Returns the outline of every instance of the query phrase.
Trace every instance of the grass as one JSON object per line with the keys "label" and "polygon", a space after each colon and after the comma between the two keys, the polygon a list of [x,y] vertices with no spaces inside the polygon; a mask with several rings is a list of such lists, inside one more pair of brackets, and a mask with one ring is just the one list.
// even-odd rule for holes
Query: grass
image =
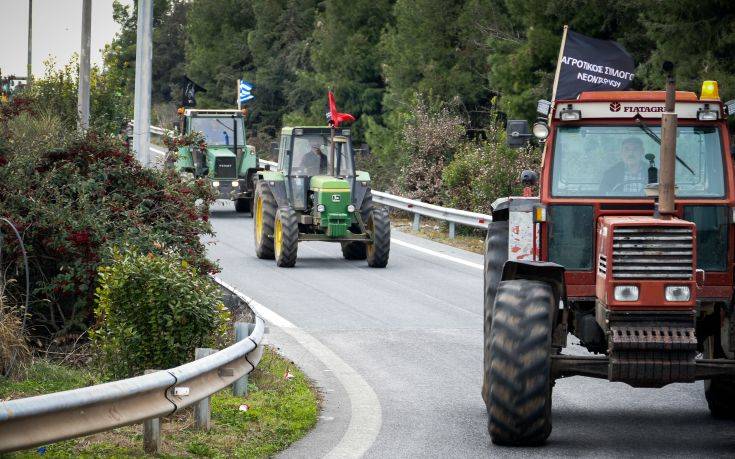
{"label": "grass", "polygon": [[[484,234],[481,235],[479,230],[475,230],[464,228],[456,224],[456,235],[455,239],[449,238],[447,223],[421,216],[419,231],[412,230],[412,218],[396,213],[391,213],[391,225],[402,232],[414,235],[469,251],[480,254],[484,254]],[[467,234],[459,234],[462,232],[467,232]]]}
{"label": "grass", "polygon": [[[266,348],[261,361],[249,380],[249,393],[247,397],[234,397],[228,388],[212,396],[212,428],[207,432],[195,430],[192,409],[187,409],[161,420],[162,446],[159,456],[146,455],[143,450],[142,425],[132,425],[78,439],[69,440],[46,446],[43,451],[45,457],[55,458],[132,457],[201,457],[224,458],[234,457],[255,458],[272,456],[303,436],[316,423],[318,414],[318,395],[305,376],[293,363],[282,358],[270,348]],[[0,380],[0,399],[14,398],[79,387],[95,383],[95,379],[86,370],[72,369],[41,361],[31,365],[26,381]],[[8,455],[13,458],[37,457],[40,451],[34,449]],[[242,404],[249,406],[246,412],[239,409]],[[287,372],[294,376],[290,379],[283,378]]]}

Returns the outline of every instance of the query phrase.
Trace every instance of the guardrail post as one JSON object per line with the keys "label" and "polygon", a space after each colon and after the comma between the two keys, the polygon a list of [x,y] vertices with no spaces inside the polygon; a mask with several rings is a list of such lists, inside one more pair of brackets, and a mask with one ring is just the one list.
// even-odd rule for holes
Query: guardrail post
{"label": "guardrail post", "polygon": [[[194,410],[195,414],[195,428],[197,429],[206,431],[210,429],[211,421],[211,397],[206,397],[195,404]],[[216,352],[216,349],[206,348],[195,348],[195,360],[206,357]]]}
{"label": "guardrail post", "polygon": [[449,237],[450,239],[454,239],[455,237],[455,223],[453,222],[449,222]]}
{"label": "guardrail post", "polygon": [[[161,443],[160,418],[152,418],[144,421],[144,452],[151,454],[156,454],[160,451]],[[151,374],[159,370],[145,370],[145,374]]]}
{"label": "guardrail post", "polygon": [[[235,322],[235,338],[237,342],[244,340],[254,331],[255,324],[243,322]],[[248,390],[248,375],[244,375],[244,376],[235,381],[232,386],[233,395],[238,396],[247,396]]]}
{"label": "guardrail post", "polygon": [[420,214],[416,213],[414,215],[412,227],[413,231],[419,231],[420,227],[420,218],[421,218]]}

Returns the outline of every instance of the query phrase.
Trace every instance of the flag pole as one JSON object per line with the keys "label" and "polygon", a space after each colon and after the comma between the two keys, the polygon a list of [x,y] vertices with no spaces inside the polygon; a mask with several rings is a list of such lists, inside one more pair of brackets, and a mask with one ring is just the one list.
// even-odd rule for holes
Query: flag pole
{"label": "flag pole", "polygon": [[562,37],[555,75],[553,84],[552,97],[551,101],[553,102],[555,101],[558,83],[560,73],[561,63],[563,56],[565,46],[566,42],[568,29],[568,25],[564,25],[563,30],[563,35]]}
{"label": "flag pole", "polygon": [[241,102],[240,93],[241,79],[238,79],[237,82],[237,92],[236,90],[237,104],[238,110],[241,110]]}

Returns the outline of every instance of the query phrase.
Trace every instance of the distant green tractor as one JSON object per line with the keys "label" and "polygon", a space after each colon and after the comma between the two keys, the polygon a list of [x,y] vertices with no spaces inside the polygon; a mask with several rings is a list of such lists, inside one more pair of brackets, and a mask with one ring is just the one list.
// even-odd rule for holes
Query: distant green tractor
{"label": "distant green tractor", "polygon": [[279,267],[293,267],[296,261],[298,241],[322,241],[341,242],[343,257],[349,260],[366,260],[370,267],[382,268],[387,265],[390,247],[390,223],[387,209],[373,205],[369,173],[355,170],[354,158],[349,129],[338,129],[333,137],[329,127],[285,127],[281,133],[277,170],[258,171],[255,183],[254,214],[254,237],[257,256],[262,259],[275,259]]}
{"label": "distant green tractor", "polygon": [[197,178],[203,177],[209,180],[213,187],[217,190],[219,199],[227,199],[235,201],[236,212],[250,212],[254,188],[253,179],[258,170],[258,158],[254,147],[246,144],[243,113],[239,110],[209,110],[187,109],[184,113],[179,127],[185,135],[198,130],[203,133],[207,149],[201,150],[197,146],[179,148],[179,156],[175,164],[175,169],[180,172],[191,173]]}

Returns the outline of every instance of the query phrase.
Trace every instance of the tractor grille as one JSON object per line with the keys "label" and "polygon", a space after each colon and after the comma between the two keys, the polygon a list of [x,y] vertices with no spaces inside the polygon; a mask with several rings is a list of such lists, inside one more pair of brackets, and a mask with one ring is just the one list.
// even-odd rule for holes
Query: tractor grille
{"label": "tractor grille", "polygon": [[612,270],[613,278],[650,279],[691,279],[692,275],[693,255],[692,245],[693,241],[692,229],[687,227],[618,227],[614,229]]}
{"label": "tractor grille", "polygon": [[215,160],[215,178],[236,178],[237,174],[236,167],[236,157],[217,157]]}

